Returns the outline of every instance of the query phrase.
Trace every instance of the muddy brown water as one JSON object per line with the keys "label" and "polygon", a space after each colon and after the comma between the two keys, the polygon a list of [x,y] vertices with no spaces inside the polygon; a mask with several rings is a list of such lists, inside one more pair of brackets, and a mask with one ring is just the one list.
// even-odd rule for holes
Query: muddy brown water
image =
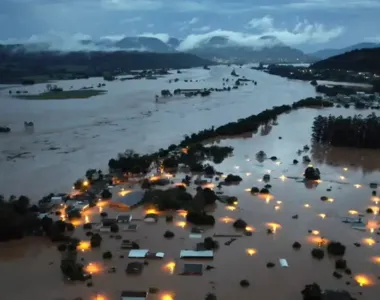
{"label": "muddy brown water", "polygon": [[[279,117],[278,125],[259,133],[250,138],[220,140],[219,144],[233,146],[235,155],[216,167],[222,172],[240,174],[244,179],[240,185],[223,187],[224,194],[238,196],[237,210],[232,211],[219,202],[213,212],[218,223],[204,233],[203,238],[216,233],[235,233],[231,223],[224,223],[229,218],[234,219],[241,218],[254,228],[253,236],[239,238],[229,246],[223,245],[229,238],[218,238],[220,245],[213,261],[204,261],[204,265],[213,265],[215,269],[204,272],[203,276],[179,276],[181,264],[179,256],[180,249],[193,249],[199,240],[189,238],[190,224],[182,228],[175,224],[185,221],[182,216],[177,215],[173,223],[169,225],[162,216],[157,224],[146,224],[140,221],[134,221],[140,225],[135,233],[122,232],[123,239],[137,240],[142,248],[166,252],[163,261],[151,261],[140,276],[126,275],[124,271],[128,262],[135,261],[127,258],[128,250],[120,250],[120,242],[103,233],[103,243],[100,249],[95,249],[79,254],[87,262],[101,263],[105,271],[94,275],[94,286],[89,288],[82,283],[65,284],[60,274],[59,265],[60,255],[54,246],[43,240],[32,238],[0,245],[0,273],[2,280],[2,294],[6,299],[19,300],[27,298],[44,300],[73,299],[79,296],[85,299],[95,299],[97,294],[105,295],[107,299],[119,299],[121,290],[145,290],[151,287],[161,289],[158,295],[150,295],[150,299],[162,299],[166,293],[172,293],[173,299],[182,300],[203,299],[208,292],[214,292],[219,299],[275,299],[302,299],[300,292],[305,284],[317,282],[324,288],[349,290],[356,299],[376,300],[379,294],[380,264],[375,263],[371,258],[380,256],[379,236],[376,232],[380,216],[372,214],[365,216],[374,232],[369,228],[364,232],[354,230],[340,221],[341,217],[349,216],[349,210],[365,213],[366,207],[375,206],[368,183],[378,181],[380,162],[377,150],[333,149],[327,152],[319,147],[313,147],[309,151],[298,156],[296,152],[306,144],[310,144],[310,128],[313,117],[320,113],[327,114],[331,113],[354,114],[351,110],[335,109],[321,110],[304,109]],[[322,261],[311,258],[310,252],[317,244],[320,237],[341,242],[347,246],[345,258],[353,276],[344,275],[340,280],[333,277],[335,259],[326,255]],[[302,155],[309,155],[314,165],[320,168],[323,181],[312,186],[287,177],[301,176],[306,165],[302,164]],[[273,198],[253,196],[245,190],[253,186],[264,187],[261,177],[270,171]],[[261,150],[278,157],[277,161],[266,160],[262,163],[255,161],[255,154]],[[360,287],[354,280],[356,275],[366,275],[372,285]],[[268,222],[281,225],[272,236],[267,234]],[[115,258],[106,262],[101,259],[102,252],[111,250]],[[177,262],[175,273],[171,275],[164,267],[168,262]],[[98,207],[88,212],[91,221],[99,221]],[[162,236],[166,229],[173,231],[176,236],[171,240],[166,240]],[[144,215],[143,209],[139,208],[131,212],[137,220]],[[246,288],[239,287],[239,281],[246,278],[251,284]],[[303,247],[298,251],[292,250],[293,241],[299,241]],[[290,268],[281,268],[279,258],[286,258]],[[79,225],[74,235],[86,239],[83,231]],[[112,266],[117,267],[117,274],[108,274],[106,269]],[[363,241],[369,238],[374,239],[374,244],[370,246]],[[333,198],[333,202],[319,200],[321,196]],[[246,249],[256,249],[256,254],[249,256]],[[317,230],[321,233],[315,237],[307,230]],[[275,268],[269,269],[265,266],[269,262],[275,263]],[[117,211],[104,208],[111,215],[117,215]],[[363,243],[359,249],[353,245],[357,242]],[[301,162],[297,165],[292,164],[293,158]],[[193,185],[188,191],[196,192]],[[297,213],[299,219],[291,219]],[[181,175],[174,179],[180,181]],[[361,111],[364,115],[370,111]]]}

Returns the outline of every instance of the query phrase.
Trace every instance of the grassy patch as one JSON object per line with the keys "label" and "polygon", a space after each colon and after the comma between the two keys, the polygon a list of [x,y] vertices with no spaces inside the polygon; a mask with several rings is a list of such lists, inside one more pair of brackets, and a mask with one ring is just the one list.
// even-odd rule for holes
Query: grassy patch
{"label": "grassy patch", "polygon": [[15,96],[16,98],[28,100],[44,100],[65,99],[83,99],[88,98],[106,93],[106,91],[104,90],[94,90],[90,89],[92,90],[72,90],[68,91],[52,92],[45,92],[40,94],[34,95],[25,95]]}

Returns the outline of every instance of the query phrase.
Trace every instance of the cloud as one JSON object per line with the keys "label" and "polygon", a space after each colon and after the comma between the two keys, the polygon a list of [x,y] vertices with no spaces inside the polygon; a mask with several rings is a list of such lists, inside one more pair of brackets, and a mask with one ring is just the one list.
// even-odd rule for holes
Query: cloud
{"label": "cloud", "polygon": [[[200,34],[191,34],[184,39],[179,48],[184,51],[197,47],[202,43],[216,36],[222,36],[229,39],[230,43],[243,46],[256,47],[261,47],[269,41],[260,38],[264,36],[272,36],[276,38],[287,45],[316,44],[325,43],[341,35],[344,31],[343,27],[335,27],[327,30],[323,24],[316,23],[312,24],[307,21],[300,22],[291,30],[284,28],[275,28],[272,21],[272,26],[269,26],[270,22],[258,22],[257,20],[256,25],[261,25],[255,28],[261,28],[262,30],[259,34],[254,34],[239,32],[224,30],[220,29],[206,33]],[[262,19],[270,20],[271,18],[268,16]]]}
{"label": "cloud", "polygon": [[110,10],[127,11],[148,11],[161,9],[164,6],[163,2],[156,0],[101,0],[101,4],[103,8]]}
{"label": "cloud", "polygon": [[379,43],[380,43],[380,34],[379,36],[367,37],[364,39],[366,42]]}
{"label": "cloud", "polygon": [[107,36],[104,36],[100,37],[100,40],[108,40],[114,42],[116,42],[121,40],[127,36],[124,35],[111,35]]}
{"label": "cloud", "polygon": [[194,28],[193,31],[203,32],[210,31],[211,27],[209,26],[205,26],[198,28]]}
{"label": "cloud", "polygon": [[150,23],[145,26],[148,28],[153,28],[155,25],[152,23]]}
{"label": "cloud", "polygon": [[248,27],[251,28],[255,29],[264,30],[268,29],[273,28],[273,22],[274,22],[273,18],[267,15],[261,18],[255,18],[251,19],[248,23]]}
{"label": "cloud", "polygon": [[136,17],[126,18],[121,20],[120,23],[121,24],[131,23],[138,22],[142,21],[142,17],[138,16]]}
{"label": "cloud", "polygon": [[302,1],[298,1],[287,3],[280,5],[269,5],[259,6],[260,9],[275,10],[291,9],[292,10],[315,10],[338,9],[367,9],[380,8],[380,2],[377,0],[306,0]]}
{"label": "cloud", "polygon": [[96,50],[93,46],[87,45],[87,46],[82,44],[80,41],[91,40],[91,36],[86,34],[80,33],[70,34],[65,32],[53,31],[49,31],[48,33],[40,35],[33,35],[28,38],[20,39],[9,39],[1,41],[0,42],[2,44],[48,44],[50,50],[70,51],[83,50]]}
{"label": "cloud", "polygon": [[196,24],[199,20],[197,17],[195,17],[191,19],[188,23],[190,25]]}
{"label": "cloud", "polygon": [[170,38],[169,34],[165,33],[142,33],[144,34],[140,34],[139,36],[146,37],[151,37],[156,38],[160,40],[165,43],[167,43],[168,42]]}

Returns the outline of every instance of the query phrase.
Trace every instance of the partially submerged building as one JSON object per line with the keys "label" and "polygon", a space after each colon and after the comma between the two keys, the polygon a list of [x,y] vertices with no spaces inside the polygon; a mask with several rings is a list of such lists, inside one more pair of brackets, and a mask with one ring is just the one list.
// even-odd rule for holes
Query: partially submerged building
{"label": "partially submerged building", "polygon": [[115,197],[115,199],[112,199],[111,204],[110,202],[110,207],[115,207],[121,209],[129,209],[137,206],[142,200],[145,193],[143,190],[136,190],[138,191],[133,191],[123,196]]}
{"label": "partially submerged building", "polygon": [[122,291],[121,294],[120,300],[146,300],[148,296],[148,292],[142,291]]}

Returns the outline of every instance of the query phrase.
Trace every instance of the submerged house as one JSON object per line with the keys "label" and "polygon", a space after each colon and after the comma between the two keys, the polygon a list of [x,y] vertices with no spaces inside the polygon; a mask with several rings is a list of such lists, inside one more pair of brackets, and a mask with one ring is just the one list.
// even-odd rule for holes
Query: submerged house
{"label": "submerged house", "polygon": [[121,294],[120,300],[146,300],[148,296],[148,292],[142,291],[122,291]]}
{"label": "submerged house", "polygon": [[145,192],[141,190],[136,190],[138,191],[133,191],[123,196],[121,196],[115,199],[112,199],[112,202],[110,203],[110,207],[114,207],[122,209],[127,209],[135,207],[141,202],[145,193]]}

